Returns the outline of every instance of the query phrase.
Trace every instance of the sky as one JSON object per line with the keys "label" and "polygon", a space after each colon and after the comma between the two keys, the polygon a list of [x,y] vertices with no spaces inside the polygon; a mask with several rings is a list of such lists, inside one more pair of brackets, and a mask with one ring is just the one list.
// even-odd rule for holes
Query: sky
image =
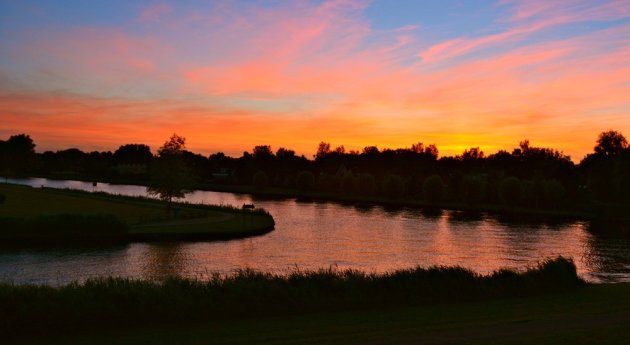
{"label": "sky", "polygon": [[125,1],[121,0],[23,1],[0,0],[0,139],[26,132],[36,141],[38,151],[76,147],[85,150],[113,150],[126,143],[146,143],[155,151],[173,132],[186,137],[188,150],[204,154],[221,151],[235,157],[259,144],[290,148],[311,158],[321,140],[357,150],[372,144],[382,148],[410,147],[414,143],[437,144],[441,156],[459,154],[467,147],[479,147],[487,154],[516,147],[521,140],[529,139],[532,145],[557,148],[577,161],[592,150],[598,133],[612,128],[630,136],[630,0],[527,0],[452,0],[200,1]]}

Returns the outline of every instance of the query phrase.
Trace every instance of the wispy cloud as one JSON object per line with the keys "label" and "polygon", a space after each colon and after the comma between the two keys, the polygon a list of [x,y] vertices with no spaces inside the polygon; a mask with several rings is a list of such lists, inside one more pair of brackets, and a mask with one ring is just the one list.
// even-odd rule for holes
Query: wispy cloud
{"label": "wispy cloud", "polygon": [[[429,44],[431,33],[423,23],[378,29],[365,14],[370,2],[356,1],[295,2],[281,6],[264,6],[258,3],[214,2],[203,8],[187,8],[160,4],[141,10],[133,27],[82,26],[46,31],[32,29],[0,48],[7,58],[0,65],[0,114],[3,124],[0,135],[29,131],[44,149],[78,144],[86,148],[112,149],[131,140],[158,145],[174,130],[188,137],[191,148],[206,153],[222,150],[235,155],[257,144],[295,147],[300,153],[311,154],[319,140],[327,140],[354,149],[371,144],[387,147],[407,146],[418,141],[437,143],[444,154],[456,154],[468,146],[481,146],[487,151],[511,147],[526,136],[538,144],[554,146],[578,158],[590,150],[597,132],[611,127],[630,133],[630,68],[630,28],[628,22],[628,1],[502,1],[498,7],[510,10],[495,18],[492,34],[480,27],[477,35],[460,35]],[[611,21],[606,25],[555,35],[565,25],[597,21]]]}

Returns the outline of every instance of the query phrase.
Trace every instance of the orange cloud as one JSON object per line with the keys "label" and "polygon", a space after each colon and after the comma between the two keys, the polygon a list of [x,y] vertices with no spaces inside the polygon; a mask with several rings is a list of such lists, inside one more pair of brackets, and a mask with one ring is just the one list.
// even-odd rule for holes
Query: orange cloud
{"label": "orange cloud", "polygon": [[[83,149],[113,150],[124,143],[143,142],[157,148],[173,131],[188,137],[189,149],[207,154],[219,150],[236,156],[258,144],[289,147],[310,157],[321,139],[356,150],[368,145],[403,148],[419,141],[437,144],[442,154],[459,154],[466,147],[479,146],[488,153],[514,147],[521,139],[530,138],[534,144],[556,147],[578,159],[591,150],[598,132],[612,127],[630,134],[630,69],[630,31],[627,23],[561,40],[553,37],[523,45],[523,39],[580,19],[620,17],[627,5],[615,1],[608,5],[585,7],[573,2],[563,3],[573,10],[550,16],[561,8],[553,2],[508,3],[516,9],[513,16],[505,19],[506,31],[476,38],[458,37],[423,49],[423,32],[413,25],[392,30],[375,30],[362,14],[365,2],[333,1],[317,4],[301,2],[283,8],[264,8],[253,5],[237,12],[229,2],[218,3],[211,12],[164,16],[165,10],[154,10],[160,22],[145,21],[143,28],[151,33],[144,35],[111,28],[76,28],[67,32],[27,35],[27,44],[17,45],[10,52],[25,65],[14,71],[0,68],[0,115],[3,124],[0,135],[30,132],[42,150],[78,146]],[[489,47],[482,56],[469,54]],[[417,63],[418,50],[424,60]]]}

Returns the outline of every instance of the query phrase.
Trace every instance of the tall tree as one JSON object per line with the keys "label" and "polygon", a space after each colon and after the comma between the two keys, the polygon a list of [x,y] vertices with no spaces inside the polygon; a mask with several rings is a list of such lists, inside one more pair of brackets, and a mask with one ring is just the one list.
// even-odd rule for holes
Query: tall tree
{"label": "tall tree", "polygon": [[157,157],[153,162],[150,173],[151,177],[149,186],[146,188],[149,194],[156,195],[161,199],[167,201],[170,208],[173,199],[179,198],[183,198],[187,192],[185,188],[191,185],[193,181],[191,173],[183,158],[185,146],[185,138],[174,133],[169,140],[165,142],[163,146],[159,148]]}
{"label": "tall tree", "polygon": [[610,156],[618,154],[628,147],[628,143],[626,139],[620,132],[611,130],[604,132],[600,133],[597,140],[597,144],[594,148],[595,152],[600,155],[606,156]]}

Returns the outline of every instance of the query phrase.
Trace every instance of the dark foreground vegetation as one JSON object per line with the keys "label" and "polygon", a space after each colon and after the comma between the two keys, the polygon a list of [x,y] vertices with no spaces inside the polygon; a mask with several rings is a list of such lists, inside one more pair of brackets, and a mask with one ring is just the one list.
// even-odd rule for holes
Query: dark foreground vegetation
{"label": "dark foreground vegetation", "polygon": [[239,320],[296,315],[319,312],[345,312],[353,310],[387,309],[400,307],[441,305],[475,301],[514,298],[554,292],[568,292],[586,285],[577,275],[575,266],[572,261],[560,257],[543,263],[520,274],[510,270],[501,270],[484,277],[464,268],[452,267],[417,268],[378,275],[359,272],[330,269],[313,272],[297,272],[284,276],[245,270],[229,276],[216,276],[209,281],[202,281],[174,278],[159,282],[112,278],[101,278],[59,287],[0,284],[0,334],[4,339],[28,336],[87,333],[112,329],[136,329],[144,327],[172,327],[193,322]]}
{"label": "dark foreground vegetation", "polygon": [[537,147],[525,140],[512,150],[486,155],[479,147],[473,147],[454,157],[440,157],[436,145],[414,144],[407,148],[385,149],[369,146],[360,151],[347,151],[343,146],[333,147],[328,143],[320,143],[312,159],[298,155],[290,149],[280,148],[274,152],[269,145],[261,145],[235,159],[220,152],[205,156],[185,150],[185,138],[175,135],[153,154],[148,146],[141,144],[125,144],[113,152],[84,152],[75,148],[53,152],[36,153],[34,141],[26,134],[11,136],[7,141],[0,141],[0,174],[7,176],[42,176],[58,178],[122,182],[147,185],[149,190],[167,201],[183,196],[186,188],[195,188],[299,197],[371,202],[383,202],[463,209],[554,213],[580,215],[592,218],[629,218],[625,211],[630,204],[630,150],[626,138],[620,133],[612,130],[601,133],[595,142],[594,150],[577,164],[561,152],[553,148]]}
{"label": "dark foreground vegetation", "polygon": [[103,193],[92,193],[77,191],[42,188],[32,188],[27,186],[0,184],[0,194],[6,195],[6,200],[0,208],[0,246],[31,246],[73,244],[103,244],[117,242],[170,240],[215,240],[246,237],[263,234],[273,230],[274,224],[273,218],[264,210],[246,211],[226,206],[218,206],[172,203],[154,199],[111,195]]}
{"label": "dark foreground vegetation", "polygon": [[383,308],[364,310],[312,313],[271,317],[202,321],[183,324],[161,325],[115,330],[106,329],[82,334],[69,334],[44,338],[35,336],[22,338],[4,339],[6,343],[33,344],[134,344],[179,344],[183,345],[218,344],[264,344],[268,345],[307,344],[358,344],[362,345],[385,344],[479,344],[571,344],[575,345],[608,344],[623,344],[630,336],[630,283],[590,285],[560,294],[544,294],[518,298],[500,299],[436,305]]}

